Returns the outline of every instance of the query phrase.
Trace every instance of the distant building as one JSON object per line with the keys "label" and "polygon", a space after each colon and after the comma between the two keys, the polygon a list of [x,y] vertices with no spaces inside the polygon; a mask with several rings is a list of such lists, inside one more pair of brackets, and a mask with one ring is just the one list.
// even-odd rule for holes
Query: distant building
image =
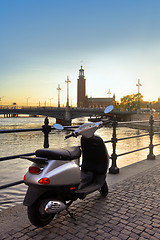
{"label": "distant building", "polygon": [[86,94],[86,80],[84,76],[84,70],[81,65],[81,69],[79,71],[79,78],[77,80],[77,107],[88,107],[88,96]]}
{"label": "distant building", "polygon": [[86,93],[86,80],[84,74],[84,70],[81,65],[81,69],[79,71],[79,76],[77,80],[77,107],[85,107],[96,108],[105,107],[111,104],[114,104],[115,102],[115,94],[113,98],[109,97],[110,98],[88,98],[87,94]]}
{"label": "distant building", "polygon": [[105,107],[109,105],[113,104],[113,98],[88,98],[88,107],[94,108],[95,107],[99,107],[97,108],[104,107]]}

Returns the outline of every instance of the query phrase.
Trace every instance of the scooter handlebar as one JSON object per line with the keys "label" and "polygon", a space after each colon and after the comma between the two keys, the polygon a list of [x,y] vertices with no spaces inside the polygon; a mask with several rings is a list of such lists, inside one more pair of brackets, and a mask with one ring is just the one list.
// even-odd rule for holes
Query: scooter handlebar
{"label": "scooter handlebar", "polygon": [[67,135],[66,134],[65,139],[71,138],[70,137],[74,136],[74,133],[72,133]]}
{"label": "scooter handlebar", "polygon": [[103,126],[109,125],[112,124],[112,120],[105,120],[107,121],[103,121]]}

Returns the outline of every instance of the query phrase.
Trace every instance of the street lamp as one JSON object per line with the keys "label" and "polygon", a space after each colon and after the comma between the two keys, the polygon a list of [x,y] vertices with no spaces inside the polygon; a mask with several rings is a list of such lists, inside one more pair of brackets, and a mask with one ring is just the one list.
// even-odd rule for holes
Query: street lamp
{"label": "street lamp", "polygon": [[4,99],[4,97],[3,95],[1,98],[0,96],[0,100],[1,102],[3,97]]}
{"label": "street lamp", "polygon": [[58,89],[57,87],[58,93],[58,108],[60,108],[60,90],[61,92],[60,84],[58,84]]}
{"label": "street lamp", "polygon": [[71,83],[71,81],[70,81],[68,76],[67,75],[67,80],[64,81],[67,83],[67,102],[66,107],[69,107],[69,83]]}
{"label": "street lamp", "polygon": [[138,87],[138,113],[140,110],[140,95],[139,97],[140,91],[140,86],[142,86],[141,82],[140,84],[140,79],[138,79],[138,84],[135,85]]}
{"label": "street lamp", "polygon": [[[5,97],[3,96],[1,97],[0,98],[0,102],[3,100],[1,99]],[[1,104],[1,106],[2,106],[2,105]]]}
{"label": "street lamp", "polygon": [[51,100],[54,98],[49,98],[50,102],[50,108],[51,106]]}
{"label": "street lamp", "polygon": [[28,100],[31,98],[29,97],[24,98],[27,100],[27,107],[28,105]]}
{"label": "street lamp", "polygon": [[110,90],[109,88],[107,95],[108,93],[109,99],[111,94]]}
{"label": "street lamp", "polygon": [[5,97],[3,96],[1,97],[0,98],[0,102],[3,100],[1,99]]}

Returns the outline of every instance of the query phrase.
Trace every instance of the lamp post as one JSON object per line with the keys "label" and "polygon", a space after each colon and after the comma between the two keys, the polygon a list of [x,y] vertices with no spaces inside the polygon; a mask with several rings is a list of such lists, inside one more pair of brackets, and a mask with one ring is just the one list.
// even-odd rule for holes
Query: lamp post
{"label": "lamp post", "polygon": [[141,82],[140,84],[140,79],[138,79],[138,84],[135,85],[138,87],[138,108],[137,109],[139,114],[140,110],[140,95],[139,97],[140,91],[140,86],[142,86]]}
{"label": "lamp post", "polygon": [[1,97],[0,98],[0,102],[3,100],[1,99],[5,97],[3,96]]}
{"label": "lamp post", "polygon": [[60,90],[61,92],[60,84],[58,84],[58,89],[57,87],[58,93],[58,108],[60,108]]}
{"label": "lamp post", "polygon": [[5,97],[3,96],[1,97],[0,98],[0,102],[2,99],[3,98]]}
{"label": "lamp post", "polygon": [[28,101],[30,98],[31,97],[26,97],[27,103],[27,107],[28,105]]}
{"label": "lamp post", "polygon": [[110,88],[107,93],[109,98],[110,98],[111,93]]}
{"label": "lamp post", "polygon": [[49,98],[50,102],[50,108],[51,106],[51,100],[54,98]]}
{"label": "lamp post", "polygon": [[66,107],[69,107],[69,83],[71,83],[71,81],[70,81],[68,76],[67,75],[67,80],[64,81],[67,83],[67,102]]}

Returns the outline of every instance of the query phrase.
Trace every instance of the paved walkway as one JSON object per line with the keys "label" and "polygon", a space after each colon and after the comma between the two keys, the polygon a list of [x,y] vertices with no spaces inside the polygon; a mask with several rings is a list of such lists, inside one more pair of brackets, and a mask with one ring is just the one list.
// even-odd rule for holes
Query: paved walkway
{"label": "paved walkway", "polygon": [[102,198],[98,192],[91,194],[84,200],[78,201],[72,206],[70,208],[77,220],[76,224],[65,211],[61,213],[59,217],[55,219],[47,226],[43,228],[37,228],[31,225],[26,215],[26,208],[21,205],[4,210],[0,214],[0,239],[24,239],[35,239],[39,240],[43,239],[48,240],[65,240],[69,239],[78,240],[93,240],[91,239],[100,240],[104,239],[123,240],[143,239],[160,240],[160,155],[154,160],[145,160],[121,169],[119,175],[108,175],[109,193],[106,198]]}

